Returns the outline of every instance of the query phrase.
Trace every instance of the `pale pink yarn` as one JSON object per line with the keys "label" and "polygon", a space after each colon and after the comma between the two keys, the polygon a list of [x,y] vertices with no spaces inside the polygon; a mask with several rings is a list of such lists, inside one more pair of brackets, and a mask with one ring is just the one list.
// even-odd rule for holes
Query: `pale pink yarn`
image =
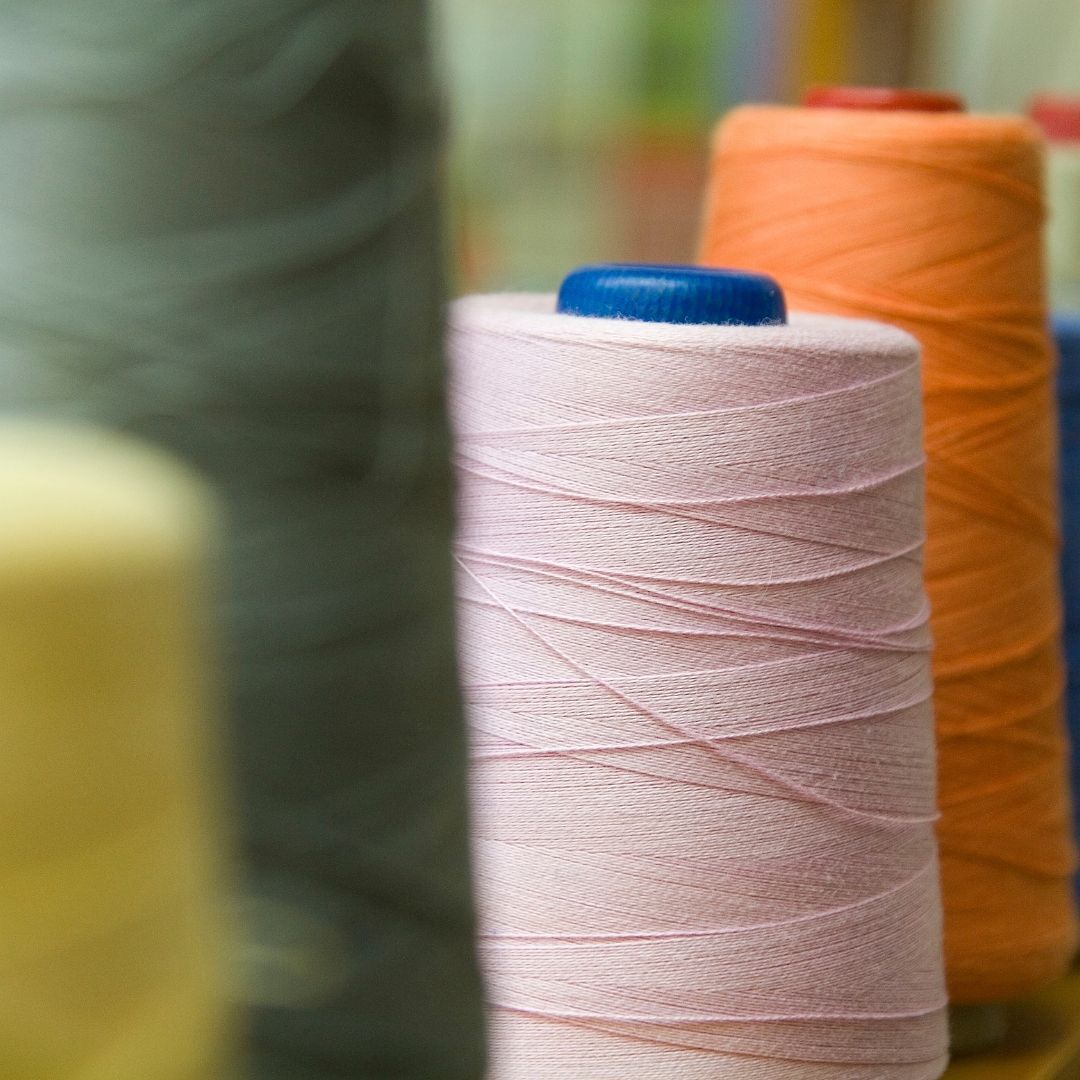
{"label": "pale pink yarn", "polygon": [[554,315],[552,297],[490,296],[459,300],[452,307],[450,353],[461,519],[457,548],[462,658],[472,738],[475,844],[493,1045],[492,1080],[928,1080],[945,1069],[946,1038],[934,816],[934,765],[926,603],[921,583],[922,457],[918,346],[903,332],[865,322],[804,315],[781,327],[700,327]]}

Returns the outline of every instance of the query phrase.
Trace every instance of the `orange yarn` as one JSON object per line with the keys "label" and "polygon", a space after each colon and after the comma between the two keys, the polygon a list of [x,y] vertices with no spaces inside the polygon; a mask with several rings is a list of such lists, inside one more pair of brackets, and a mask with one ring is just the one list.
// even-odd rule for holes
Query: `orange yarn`
{"label": "orange yarn", "polygon": [[910,330],[923,343],[927,498],[926,581],[933,608],[935,696],[939,742],[940,842],[946,918],[946,956],[951,996],[960,1003],[996,1000],[1028,992],[1064,971],[1073,953],[1076,931],[1070,877],[1073,866],[1061,710],[1062,685],[1051,351],[1045,328],[1041,244],[1041,158],[1036,131],[1022,119],[961,115],[749,107],[734,111],[717,132],[701,262],[764,271],[780,279],[792,308],[873,318]]}

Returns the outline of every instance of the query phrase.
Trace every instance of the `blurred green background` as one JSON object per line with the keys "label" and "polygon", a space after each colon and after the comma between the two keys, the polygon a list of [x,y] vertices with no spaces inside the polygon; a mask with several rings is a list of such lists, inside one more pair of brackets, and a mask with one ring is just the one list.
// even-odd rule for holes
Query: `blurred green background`
{"label": "blurred green background", "polygon": [[435,0],[435,40],[446,83],[451,133],[448,172],[455,292],[554,288],[570,266],[589,261],[692,261],[711,125],[724,110],[742,101],[795,102],[806,87],[819,83],[915,86],[959,91],[976,110],[1022,110],[1034,91],[1080,92],[1080,0],[482,0]]}

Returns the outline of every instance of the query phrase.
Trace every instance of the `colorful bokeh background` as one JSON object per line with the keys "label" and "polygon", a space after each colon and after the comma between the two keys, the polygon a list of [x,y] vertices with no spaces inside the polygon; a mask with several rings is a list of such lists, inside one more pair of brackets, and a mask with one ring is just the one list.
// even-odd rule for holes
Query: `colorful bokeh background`
{"label": "colorful bokeh background", "polygon": [[711,124],[725,109],[744,101],[795,102],[807,87],[822,83],[919,86],[959,91],[975,110],[1021,110],[1035,91],[1080,92],[1080,2],[1074,0],[480,0],[434,0],[435,38],[448,90],[451,136],[448,171],[455,290],[552,289],[571,265],[600,260],[680,262],[692,258]]}

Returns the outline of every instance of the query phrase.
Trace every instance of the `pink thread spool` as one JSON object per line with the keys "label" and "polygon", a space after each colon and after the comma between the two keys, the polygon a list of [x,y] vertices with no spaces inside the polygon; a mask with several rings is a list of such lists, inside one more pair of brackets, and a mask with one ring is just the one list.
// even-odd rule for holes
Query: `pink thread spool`
{"label": "pink thread spool", "polygon": [[[471,297],[454,304],[451,320],[451,392],[462,512],[457,546],[462,655],[472,741],[476,857],[493,1042],[492,1080],[627,1080],[797,1077],[804,1080],[929,1080],[945,1068],[946,1030],[935,844],[933,747],[925,599],[921,584],[922,500],[921,411],[917,346],[899,330],[848,320],[800,315],[780,326],[757,284],[721,271],[603,268],[570,281],[561,306],[609,318],[559,314],[551,296]],[[743,325],[717,325],[736,307]]]}

